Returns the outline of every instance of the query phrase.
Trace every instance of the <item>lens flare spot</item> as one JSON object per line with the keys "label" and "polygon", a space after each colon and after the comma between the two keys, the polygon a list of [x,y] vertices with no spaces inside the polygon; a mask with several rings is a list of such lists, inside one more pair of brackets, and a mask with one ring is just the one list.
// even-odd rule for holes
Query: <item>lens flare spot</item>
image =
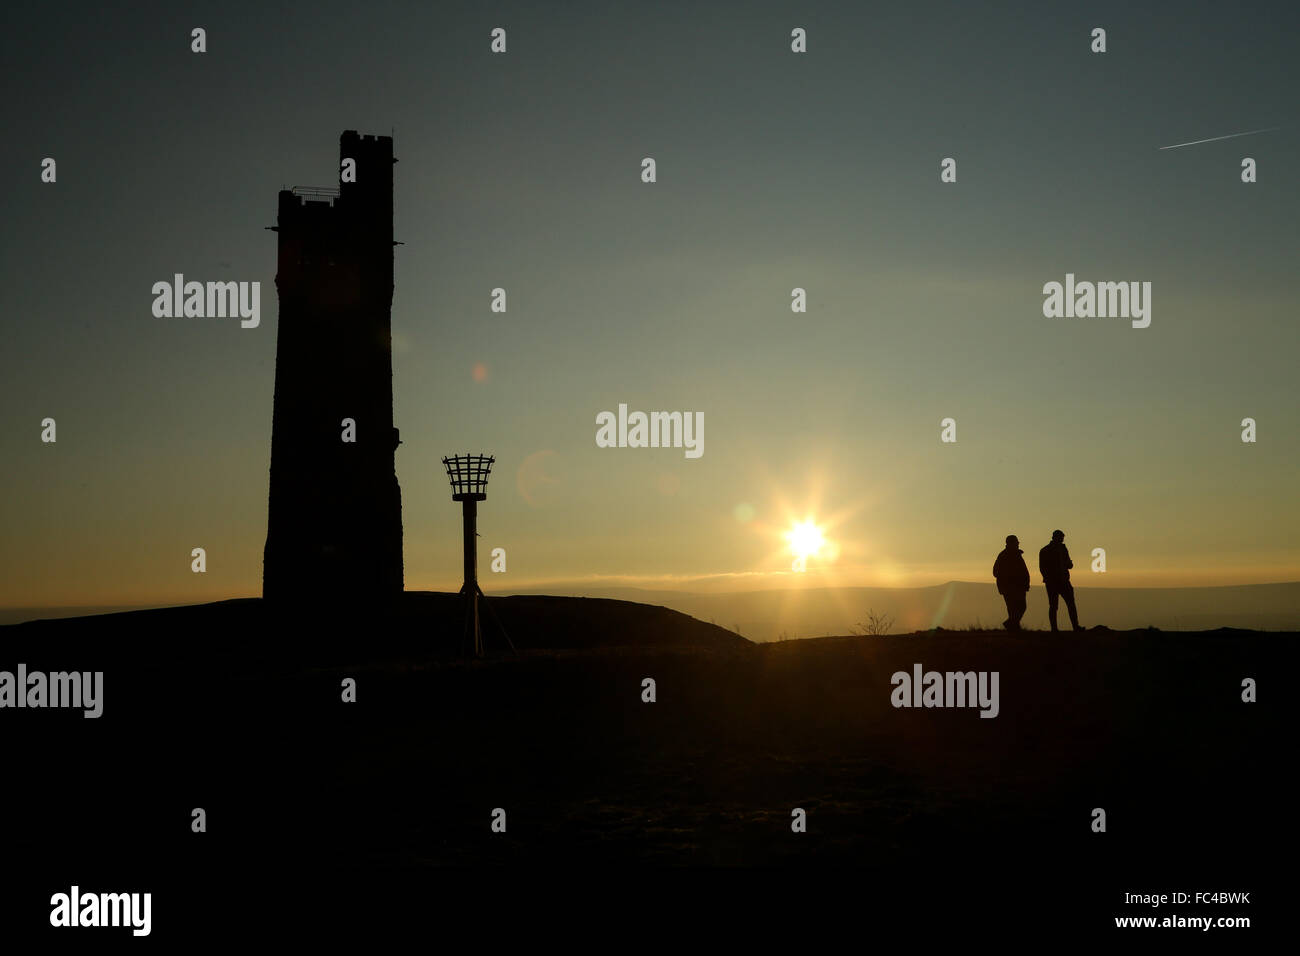
{"label": "lens flare spot", "polygon": [[531,507],[541,507],[551,504],[557,497],[560,486],[558,474],[560,460],[556,451],[549,449],[543,449],[528,455],[521,463],[516,474],[516,484],[518,492]]}

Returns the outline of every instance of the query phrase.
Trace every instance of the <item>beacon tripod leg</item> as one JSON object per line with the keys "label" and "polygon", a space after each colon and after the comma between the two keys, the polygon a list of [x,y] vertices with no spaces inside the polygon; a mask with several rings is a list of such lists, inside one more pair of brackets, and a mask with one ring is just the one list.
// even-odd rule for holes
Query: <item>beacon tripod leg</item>
{"label": "beacon tripod leg", "polygon": [[501,634],[512,653],[517,653],[516,649],[507,632],[496,613],[491,603],[475,583],[475,585],[478,595],[483,600],[483,605],[492,619],[497,629]]}

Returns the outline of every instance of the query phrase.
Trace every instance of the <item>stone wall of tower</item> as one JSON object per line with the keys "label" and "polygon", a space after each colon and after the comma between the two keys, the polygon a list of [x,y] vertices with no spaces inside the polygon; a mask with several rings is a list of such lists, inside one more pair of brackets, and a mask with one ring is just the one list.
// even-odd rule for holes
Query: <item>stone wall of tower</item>
{"label": "stone wall of tower", "polygon": [[[264,557],[263,596],[274,599],[309,597],[372,597],[399,594],[403,588],[401,501],[395,470],[395,451],[399,443],[392,412],[391,311],[393,288],[393,158],[391,137],[361,136],[349,130],[340,139],[340,158],[356,161],[356,182],[340,182],[338,198],[318,201],[285,190],[279,194],[277,291],[279,302],[267,539]],[[355,443],[343,442],[343,419],[355,420]]]}

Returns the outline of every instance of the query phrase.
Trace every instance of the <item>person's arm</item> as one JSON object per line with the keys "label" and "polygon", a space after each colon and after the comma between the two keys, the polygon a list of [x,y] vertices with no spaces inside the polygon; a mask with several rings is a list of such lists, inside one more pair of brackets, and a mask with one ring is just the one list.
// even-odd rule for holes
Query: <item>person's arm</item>
{"label": "person's arm", "polygon": [[1062,544],[1062,549],[1064,556],[1066,569],[1068,570],[1073,568],[1073,563],[1069,555],[1068,549]]}

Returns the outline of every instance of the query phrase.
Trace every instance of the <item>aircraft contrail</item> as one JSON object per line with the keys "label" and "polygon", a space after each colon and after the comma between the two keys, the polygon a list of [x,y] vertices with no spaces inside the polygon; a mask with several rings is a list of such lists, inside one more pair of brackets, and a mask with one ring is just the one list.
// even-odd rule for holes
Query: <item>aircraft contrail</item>
{"label": "aircraft contrail", "polygon": [[1272,127],[1269,128],[1243,132],[1185,143],[1159,147],[1160,150],[1166,150],[1231,138],[1278,130],[1282,127]]}

